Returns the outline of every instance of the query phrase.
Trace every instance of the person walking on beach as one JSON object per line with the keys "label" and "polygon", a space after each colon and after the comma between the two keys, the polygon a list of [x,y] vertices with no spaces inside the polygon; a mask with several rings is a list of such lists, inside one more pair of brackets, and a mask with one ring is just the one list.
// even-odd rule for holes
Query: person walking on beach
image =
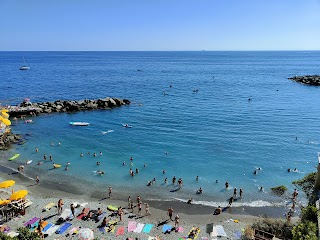
{"label": "person walking on beach", "polygon": [[134,205],[132,200],[130,203],[131,214],[132,212],[133,214],[133,211]]}
{"label": "person walking on beach", "polygon": [[141,215],[142,205],[142,204],[140,201],[138,204],[138,215]]}
{"label": "person walking on beach", "polygon": [[180,221],[179,215],[176,215],[175,220],[175,227],[176,231],[178,231],[179,225],[179,219]]}
{"label": "person walking on beach", "polygon": [[129,195],[128,200],[128,206],[130,209],[131,198]]}
{"label": "person walking on beach", "polygon": [[146,215],[151,215],[150,212],[149,205],[150,204],[146,203],[145,204]]}
{"label": "person walking on beach", "polygon": [[73,204],[71,204],[70,207],[71,212],[73,216],[74,218],[75,216],[75,208]]}
{"label": "person walking on beach", "polygon": [[167,214],[169,215],[171,222],[172,220],[173,213],[174,211],[172,207],[171,207],[169,207],[168,211],[167,209]]}
{"label": "person walking on beach", "polygon": [[123,210],[121,207],[118,209],[118,214],[121,222],[122,222]]}
{"label": "person walking on beach", "polygon": [[62,199],[59,199],[58,204],[58,214],[61,214],[62,212],[62,208],[64,204]]}
{"label": "person walking on beach", "polygon": [[141,197],[139,196],[137,196],[137,202],[140,203],[141,201]]}
{"label": "person walking on beach", "polygon": [[298,195],[298,191],[295,189],[294,188],[293,197],[293,199],[295,202]]}
{"label": "person walking on beach", "polygon": [[228,205],[228,207],[232,207],[231,206],[233,202],[234,198],[233,196],[231,197],[230,197]]}
{"label": "person walking on beach", "polygon": [[36,177],[36,184],[38,185],[40,180],[38,174]]}
{"label": "person walking on beach", "polygon": [[113,187],[109,186],[109,191],[108,189],[109,193],[109,198],[113,197],[112,196],[112,188]]}

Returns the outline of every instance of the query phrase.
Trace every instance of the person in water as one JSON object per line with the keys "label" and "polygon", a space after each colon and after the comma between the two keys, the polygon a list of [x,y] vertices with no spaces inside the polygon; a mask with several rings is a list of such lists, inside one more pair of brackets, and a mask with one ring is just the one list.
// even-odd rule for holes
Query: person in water
{"label": "person in water", "polygon": [[175,175],[172,180],[172,183],[174,186],[176,179]]}
{"label": "person in water", "polygon": [[81,151],[80,156],[81,157],[83,157],[83,153]]}
{"label": "person in water", "polygon": [[169,179],[165,178],[164,183],[167,184],[168,180]]}
{"label": "person in water", "polygon": [[95,157],[98,155],[95,153],[92,155]]}
{"label": "person in water", "polygon": [[164,175],[166,172],[165,168],[162,172]]}
{"label": "person in water", "polygon": [[201,187],[200,187],[198,191],[197,190],[197,194],[202,194],[203,191]]}
{"label": "person in water", "polygon": [[197,177],[196,175],[196,181],[200,180],[199,179],[198,175]]}
{"label": "person in water", "polygon": [[240,188],[239,194],[240,198],[242,198],[243,192],[244,191]]}
{"label": "person in water", "polygon": [[225,186],[226,190],[229,186],[229,184],[226,180]]}
{"label": "person in water", "polygon": [[125,160],[122,165],[125,166],[126,162],[125,164]]}
{"label": "person in water", "polygon": [[137,173],[138,175],[139,171],[136,167],[136,175]]}

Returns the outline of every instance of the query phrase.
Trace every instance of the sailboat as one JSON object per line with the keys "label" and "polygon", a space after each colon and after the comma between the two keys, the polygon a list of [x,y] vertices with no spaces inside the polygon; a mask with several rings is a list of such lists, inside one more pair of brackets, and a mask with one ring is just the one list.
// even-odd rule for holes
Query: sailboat
{"label": "sailboat", "polygon": [[24,63],[24,65],[20,67],[20,70],[28,70],[31,68],[27,66],[26,65],[25,60],[23,57]]}

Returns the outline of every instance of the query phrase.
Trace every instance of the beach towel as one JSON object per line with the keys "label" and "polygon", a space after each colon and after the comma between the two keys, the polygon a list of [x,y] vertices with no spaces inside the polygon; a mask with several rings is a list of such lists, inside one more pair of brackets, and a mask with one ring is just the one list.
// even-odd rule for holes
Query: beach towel
{"label": "beach towel", "polygon": [[133,232],[135,230],[137,223],[138,222],[133,221],[129,221],[128,224],[128,232]]}
{"label": "beach towel", "polygon": [[46,235],[47,233],[49,237],[50,236],[54,233],[55,233],[55,232],[59,227],[59,225],[55,225],[53,226],[50,228],[48,228],[50,229],[46,231]]}
{"label": "beach towel", "polygon": [[157,238],[155,237],[150,236],[149,235],[148,240],[157,240]]}
{"label": "beach towel", "polygon": [[116,233],[116,236],[123,235],[125,231],[125,227],[124,226],[120,226],[122,227],[119,227]]}
{"label": "beach towel", "polygon": [[183,232],[183,228],[181,227],[180,226],[177,230],[177,232]]}
{"label": "beach towel", "polygon": [[222,225],[217,225],[215,226],[217,231],[217,236],[220,237],[227,237],[227,234],[226,234]]}
{"label": "beach towel", "polygon": [[54,208],[55,204],[54,202],[52,202],[48,203],[45,207],[43,207],[42,211],[49,211],[53,206]]}
{"label": "beach towel", "polygon": [[154,225],[152,224],[146,224],[144,228],[143,227],[143,232],[146,233],[150,233],[150,232]]}
{"label": "beach towel", "polygon": [[78,215],[77,218],[78,219],[80,220],[89,213],[90,209],[91,208],[84,208],[84,212]]}
{"label": "beach towel", "polygon": [[146,224],[138,223],[137,226],[134,231],[136,233],[141,233],[142,230],[145,225]]}
{"label": "beach towel", "polygon": [[103,212],[103,213],[97,216],[96,218],[96,222],[100,221],[106,214],[106,212]]}
{"label": "beach towel", "polygon": [[[197,239],[198,236],[200,232],[200,228],[193,227],[188,234],[188,240],[189,238],[192,239]],[[192,237],[191,234],[194,230],[195,232],[195,233]]]}
{"label": "beach towel", "polygon": [[43,233],[44,231],[44,233],[48,230],[53,226],[55,225],[51,223],[50,223],[44,227],[42,231]]}
{"label": "beach towel", "polygon": [[165,233],[168,231],[171,231],[172,227],[173,226],[169,225],[165,224],[162,228],[162,232]]}
{"label": "beach towel", "polygon": [[68,223],[64,223],[60,228],[56,230],[56,234],[62,234],[73,224],[66,222]]}
{"label": "beach towel", "polygon": [[24,224],[25,227],[29,226],[33,224],[37,221],[39,221],[39,218],[35,217],[26,222]]}
{"label": "beach towel", "polygon": [[77,234],[80,228],[78,225],[77,227],[73,227],[68,233],[68,235],[70,235]]}
{"label": "beach towel", "polygon": [[67,208],[69,209],[65,209],[60,216],[59,220],[60,219],[61,219],[65,221],[71,214],[72,216],[71,209]]}
{"label": "beach towel", "polygon": [[235,230],[234,233],[235,238],[237,239],[241,239],[242,236],[241,231],[237,230]]}
{"label": "beach towel", "polygon": [[218,233],[216,227],[214,226],[213,225],[212,230],[210,236],[214,238],[218,237]]}
{"label": "beach towel", "polygon": [[[74,217],[72,213],[70,213],[70,214],[67,218],[68,221],[70,221],[74,219]],[[75,214],[74,212],[75,217],[79,212],[79,209],[75,209]]]}

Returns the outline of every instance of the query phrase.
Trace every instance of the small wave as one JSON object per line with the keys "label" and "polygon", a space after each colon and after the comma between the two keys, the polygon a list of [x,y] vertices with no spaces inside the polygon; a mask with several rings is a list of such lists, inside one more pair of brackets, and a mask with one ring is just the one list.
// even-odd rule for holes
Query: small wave
{"label": "small wave", "polygon": [[[279,207],[283,205],[282,203],[273,203],[266,201],[261,200],[257,200],[257,201],[248,202],[244,202],[238,201],[233,202],[232,206],[235,207],[244,207],[242,206],[251,207]],[[213,207],[223,206],[227,205],[227,203],[226,201],[222,202],[201,201],[195,201],[195,199],[192,203],[192,204],[208,206]],[[174,199],[183,202],[187,202],[188,200],[176,198]]]}

